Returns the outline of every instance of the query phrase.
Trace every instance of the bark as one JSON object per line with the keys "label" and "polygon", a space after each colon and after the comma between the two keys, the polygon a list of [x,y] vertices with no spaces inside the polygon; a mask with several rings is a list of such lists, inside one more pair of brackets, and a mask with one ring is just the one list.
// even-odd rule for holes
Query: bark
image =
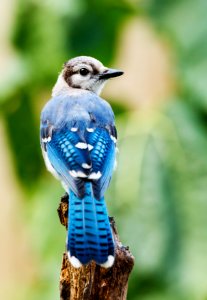
{"label": "bark", "polygon": [[[111,225],[116,246],[115,253],[115,261],[113,266],[108,269],[101,267],[94,262],[77,269],[72,266],[69,262],[66,251],[63,255],[62,265],[60,277],[60,300],[125,300],[127,296],[128,280],[134,264],[134,258],[130,252],[128,247],[123,246],[120,241],[114,219],[110,218]],[[68,204],[68,195],[61,198],[61,202],[58,209],[58,212],[61,224],[67,228]]]}

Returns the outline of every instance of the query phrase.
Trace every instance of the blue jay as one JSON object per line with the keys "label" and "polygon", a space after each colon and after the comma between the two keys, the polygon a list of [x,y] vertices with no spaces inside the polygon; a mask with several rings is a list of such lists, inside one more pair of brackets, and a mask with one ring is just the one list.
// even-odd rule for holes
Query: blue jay
{"label": "blue jay", "polygon": [[115,163],[117,133],[114,122],[114,115],[111,107],[106,101],[99,97],[99,95],[106,81],[110,78],[119,76],[124,73],[118,70],[106,68],[102,63],[91,57],[81,56],[72,59],[65,63],[52,92],[52,98],[44,107],[41,114],[41,146],[43,155],[47,168],[62,184],[69,196],[68,230],[67,241],[67,251],[69,259],[72,265],[77,268],[88,263],[93,260],[98,264],[106,268],[111,267],[114,262],[114,244],[105,202],[104,198],[104,194],[109,184],[113,171]]}

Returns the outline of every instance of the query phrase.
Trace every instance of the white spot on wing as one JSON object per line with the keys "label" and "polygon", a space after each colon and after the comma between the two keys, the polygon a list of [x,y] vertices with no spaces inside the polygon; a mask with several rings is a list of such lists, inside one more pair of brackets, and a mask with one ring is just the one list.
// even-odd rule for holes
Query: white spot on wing
{"label": "white spot on wing", "polygon": [[87,149],[88,147],[88,145],[86,143],[80,142],[76,144],[75,147],[81,149]]}
{"label": "white spot on wing", "polygon": [[73,132],[77,132],[78,130],[78,128],[74,127],[73,126],[70,130]]}
{"label": "white spot on wing", "polygon": [[109,268],[113,266],[114,262],[114,256],[110,255],[108,256],[108,260],[104,263],[100,265],[105,268]]}
{"label": "white spot on wing", "polygon": [[94,132],[94,128],[87,128],[85,129],[89,132]]}
{"label": "white spot on wing", "polygon": [[42,142],[46,143],[51,141],[51,137],[50,136],[46,138],[42,138]]}
{"label": "white spot on wing", "polygon": [[118,142],[117,141],[117,140],[114,136],[110,135],[111,138],[114,143]]}
{"label": "white spot on wing", "polygon": [[88,144],[88,150],[91,151],[94,147],[92,145]]}
{"label": "white spot on wing", "polygon": [[83,162],[82,167],[86,169],[90,169],[92,166],[93,165],[88,165],[87,163],[84,163]]}
{"label": "white spot on wing", "polygon": [[80,171],[71,170],[70,172],[69,170],[70,175],[75,178],[79,177],[84,178],[88,177],[87,176],[87,175]]}
{"label": "white spot on wing", "polygon": [[80,261],[74,256],[71,257],[70,254],[70,252],[68,252],[68,257],[70,262],[74,268],[80,268],[82,265]]}
{"label": "white spot on wing", "polygon": [[72,170],[68,172],[70,173],[69,174],[73,177],[77,177],[77,175],[76,171]]}
{"label": "white spot on wing", "polygon": [[99,170],[97,173],[93,172],[90,174],[88,178],[91,179],[97,180],[98,179],[102,176],[102,174]]}

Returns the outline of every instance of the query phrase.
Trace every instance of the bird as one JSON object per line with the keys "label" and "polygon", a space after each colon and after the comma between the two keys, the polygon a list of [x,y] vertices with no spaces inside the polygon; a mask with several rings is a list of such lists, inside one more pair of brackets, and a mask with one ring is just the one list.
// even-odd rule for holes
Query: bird
{"label": "bird", "polygon": [[69,260],[73,267],[78,268],[93,261],[102,267],[109,268],[113,266],[115,258],[115,244],[111,228],[106,205],[104,195],[109,185],[116,163],[117,141],[117,131],[115,125],[115,119],[113,111],[109,103],[100,97],[100,93],[108,79],[122,75],[123,71],[118,70],[105,67],[100,61],[92,57],[86,56],[78,56],[67,61],[63,66],[56,83],[52,90],[52,97],[45,105],[41,113],[40,140],[43,157],[47,168],[62,184],[69,196],[68,223],[68,229],[66,241],[67,252]]}

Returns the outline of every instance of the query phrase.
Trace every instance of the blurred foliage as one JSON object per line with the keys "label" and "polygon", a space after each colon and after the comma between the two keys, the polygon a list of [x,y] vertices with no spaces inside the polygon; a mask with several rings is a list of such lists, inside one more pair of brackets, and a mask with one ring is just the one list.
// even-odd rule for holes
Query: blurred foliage
{"label": "blurred foliage", "polygon": [[[134,115],[124,116],[119,121],[119,130],[122,134],[118,170],[114,179],[113,198],[116,202],[114,208],[114,214],[118,211],[117,218],[118,226],[125,243],[129,243],[136,260],[136,267],[129,288],[129,299],[207,299],[207,282],[205,274],[207,269],[206,255],[207,247],[206,217],[207,205],[206,197],[207,167],[206,149],[207,145],[207,123],[206,104],[207,94],[206,73],[207,22],[204,16],[207,11],[207,2],[203,0],[195,1],[142,1],[144,12],[148,17],[163,39],[167,41],[173,51],[177,84],[176,95],[170,99],[157,111],[145,114],[140,112]],[[130,174],[126,179],[125,174]]]}
{"label": "blurred foliage", "polygon": [[[129,17],[145,17],[153,26],[160,38],[167,42],[172,52],[176,77],[176,90],[173,96],[155,109],[145,112],[131,112],[122,105],[116,104],[117,124],[120,140],[119,145],[118,168],[107,196],[110,210],[116,218],[121,238],[125,244],[129,245],[136,260],[136,265],[130,280],[128,299],[159,300],[175,299],[202,300],[207,299],[206,259],[207,247],[207,199],[207,86],[206,82],[207,66],[206,52],[207,48],[207,0],[191,0],[169,1],[158,0],[124,1],[65,0],[55,1],[19,0],[11,39],[16,50],[16,56],[10,76],[15,79],[8,84],[6,73],[4,84],[1,90],[1,110],[6,126],[17,174],[22,184],[31,194],[31,201],[27,205],[33,240],[33,246],[38,254],[40,261],[44,261],[39,272],[39,278],[28,292],[30,299],[54,299],[58,297],[58,276],[64,233],[57,221],[55,211],[61,191],[60,184],[55,182],[45,173],[38,142],[39,113],[43,104],[49,97],[49,92],[63,63],[70,57],[82,54],[94,56],[108,65],[114,60],[118,39],[122,32],[122,27]],[[44,210],[48,211],[49,224],[45,219]]]}

